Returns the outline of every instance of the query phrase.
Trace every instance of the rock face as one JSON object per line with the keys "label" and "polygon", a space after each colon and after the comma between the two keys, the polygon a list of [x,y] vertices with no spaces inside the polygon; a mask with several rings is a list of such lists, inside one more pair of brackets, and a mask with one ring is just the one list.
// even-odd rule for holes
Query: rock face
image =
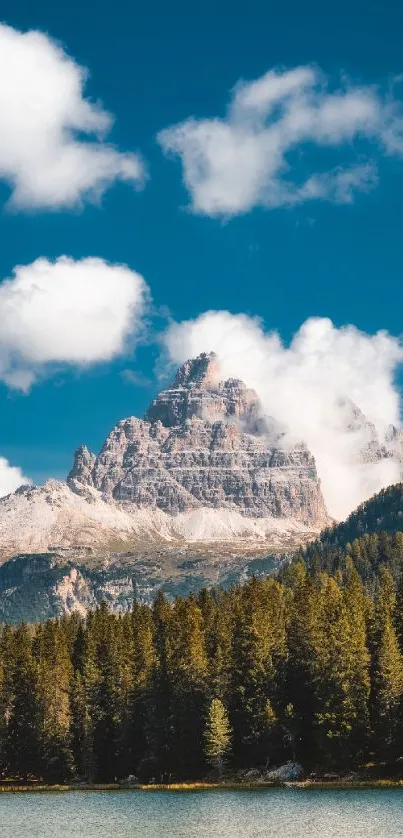
{"label": "rock face", "polygon": [[247,518],[281,518],[292,519],[312,528],[319,528],[327,522],[327,516],[313,458],[303,443],[285,447],[283,440],[284,433],[274,420],[263,416],[256,394],[238,380],[218,381],[216,363],[214,356],[203,355],[183,365],[170,388],[162,392],[151,404],[144,419],[130,418],[119,422],[109,435],[98,457],[94,457],[85,447],[76,452],[74,464],[67,481],[73,491],[84,496],[95,489],[106,500],[112,500],[125,508],[142,507],[161,510],[171,516],[201,508],[237,511]]}
{"label": "rock face", "polygon": [[207,420],[211,423],[225,419],[241,420],[248,425],[250,429],[258,428],[261,409],[255,392],[247,388],[242,381],[235,379],[220,382],[218,378],[218,369],[216,360],[214,355],[201,354],[198,358],[188,361],[179,369],[171,387],[158,395],[147,411],[146,418],[151,424],[159,420],[167,428],[183,425],[188,419],[197,418]]}
{"label": "rock face", "polygon": [[75,611],[82,614],[104,602],[116,613],[127,611],[132,607],[134,599],[151,604],[160,589],[170,598],[198,592],[200,588],[218,584],[227,587],[254,577],[265,577],[276,572],[284,559],[284,554],[257,557],[252,554],[240,555],[235,551],[217,556],[216,550],[189,554],[188,550],[167,548],[134,554],[110,553],[108,557],[97,557],[96,551],[58,550],[40,554],[23,554],[7,561],[0,568],[0,622],[17,623],[22,621],[33,622]]}
{"label": "rock face", "polygon": [[213,584],[230,585],[250,575],[268,574],[295,548],[313,538],[328,521],[314,459],[303,442],[287,445],[285,432],[273,418],[264,416],[255,392],[238,380],[220,381],[214,356],[202,355],[180,367],[172,386],[160,393],[151,404],[144,419],[126,418],[114,426],[97,457],[84,446],[77,450],[67,483],[51,480],[41,487],[24,486],[0,502],[0,620],[34,620],[74,610],[83,612],[105,598],[115,610],[130,609],[134,595],[149,603],[161,587],[170,595],[185,594]]}
{"label": "rock face", "polygon": [[[313,458],[303,441],[289,444],[286,432],[274,418],[265,416],[255,392],[235,378],[220,382],[215,356],[204,354],[183,364],[170,387],[160,393],[148,408],[144,419],[130,417],[119,422],[111,431],[98,456],[82,446],[76,452],[67,483],[51,480],[41,487],[25,486],[0,501],[0,621],[38,620],[75,610],[83,613],[105,599],[116,612],[129,609],[135,597],[149,603],[161,587],[169,596],[182,595],[216,584],[227,586],[245,579],[274,572],[291,552],[311,539],[329,522]],[[335,419],[340,425],[358,470],[403,463],[403,435],[400,429],[390,428],[381,441],[375,428],[353,403],[345,400],[336,410]]]}
{"label": "rock face", "polygon": [[351,400],[343,400],[338,404],[340,425],[347,431],[351,438],[351,448],[355,455],[355,461],[359,464],[364,464],[376,463],[382,460],[393,460],[401,465],[403,461],[403,430],[392,425],[386,429],[383,439],[381,439],[374,424],[370,422],[361,410]]}

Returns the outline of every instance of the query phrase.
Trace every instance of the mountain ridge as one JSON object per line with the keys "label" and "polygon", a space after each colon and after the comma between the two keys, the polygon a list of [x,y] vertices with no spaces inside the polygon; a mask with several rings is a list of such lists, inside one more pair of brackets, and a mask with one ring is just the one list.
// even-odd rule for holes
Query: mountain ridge
{"label": "mountain ridge", "polygon": [[265,417],[256,393],[238,379],[219,380],[216,356],[204,354],[187,362],[179,370],[171,386],[159,394],[151,403],[144,419],[130,417],[117,423],[108,436],[98,456],[93,455],[86,447],[77,450],[72,468],[67,479],[68,486],[78,494],[88,495],[88,490],[96,489],[106,498],[125,504],[160,509],[173,516],[196,508],[229,509],[238,510],[244,517],[296,519],[311,529],[320,529],[328,519],[313,458],[304,443],[284,444],[285,432],[272,417]]}
{"label": "mountain ridge", "polygon": [[[290,440],[286,429],[273,417],[265,415],[256,393],[237,378],[220,380],[218,361],[213,354],[204,354],[181,365],[172,383],[152,400],[144,418],[130,417],[119,421],[109,433],[98,455],[82,445],[77,449],[67,482],[50,480],[40,487],[25,486],[0,501],[0,611],[9,620],[18,613],[41,618],[72,610],[85,610],[105,598],[116,611],[128,609],[136,596],[149,603],[161,587],[172,597],[219,584],[227,585],[275,570],[300,547],[309,544],[330,524],[313,456],[303,441]],[[376,432],[354,405],[343,406],[352,429],[364,423],[371,461],[389,455],[377,442]],[[27,603],[27,597],[38,603],[35,608]],[[397,429],[393,442],[400,442]]]}

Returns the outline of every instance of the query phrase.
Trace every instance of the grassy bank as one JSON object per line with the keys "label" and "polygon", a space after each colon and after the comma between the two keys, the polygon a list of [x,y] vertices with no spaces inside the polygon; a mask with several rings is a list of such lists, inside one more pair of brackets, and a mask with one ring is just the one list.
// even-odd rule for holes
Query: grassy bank
{"label": "grassy bank", "polygon": [[36,783],[19,784],[5,783],[0,786],[0,793],[34,793],[57,792],[80,791],[118,791],[123,787],[118,784],[90,784],[86,785],[64,784],[56,784],[52,785]]}
{"label": "grassy bank", "polygon": [[26,785],[6,783],[0,786],[0,793],[39,793],[80,791],[85,792],[104,791],[141,791],[154,792],[159,791],[170,792],[221,791],[225,790],[234,791],[252,791],[284,788],[321,790],[382,789],[403,789],[403,779],[347,779],[325,781],[320,779],[288,782],[283,784],[270,782],[240,782],[233,781],[160,784],[140,784],[129,786],[118,784],[69,784],[49,785],[32,783]]}

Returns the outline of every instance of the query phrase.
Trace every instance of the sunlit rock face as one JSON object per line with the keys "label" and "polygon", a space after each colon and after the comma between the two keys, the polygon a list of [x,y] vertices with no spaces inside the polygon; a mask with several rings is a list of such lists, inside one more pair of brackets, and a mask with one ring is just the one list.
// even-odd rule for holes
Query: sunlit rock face
{"label": "sunlit rock face", "polygon": [[252,576],[274,572],[293,550],[312,539],[328,520],[314,459],[303,442],[290,443],[285,431],[274,418],[265,415],[255,392],[236,379],[221,381],[215,357],[203,354],[181,366],[173,382],[152,401],[144,419],[132,417],[122,420],[111,431],[97,456],[81,445],[76,454],[67,482],[50,480],[42,487],[24,486],[0,501],[0,620],[14,622],[41,619],[76,610],[82,614],[105,599],[116,612],[131,609],[134,598],[150,603],[161,588],[170,596],[182,595],[218,584],[228,586]]}
{"label": "sunlit rock face", "polygon": [[84,447],[76,452],[74,464],[68,478],[68,484],[73,491],[84,496],[93,489],[125,507],[144,507],[161,510],[172,516],[200,508],[234,510],[249,518],[290,518],[317,529],[328,521],[314,460],[304,443],[286,445],[284,432],[273,418],[264,415],[256,393],[239,380],[220,381],[215,356],[204,354],[187,362],[179,370],[171,387],[161,392],[151,404],[144,419],[130,418],[121,421],[112,429],[99,455],[95,457]]}

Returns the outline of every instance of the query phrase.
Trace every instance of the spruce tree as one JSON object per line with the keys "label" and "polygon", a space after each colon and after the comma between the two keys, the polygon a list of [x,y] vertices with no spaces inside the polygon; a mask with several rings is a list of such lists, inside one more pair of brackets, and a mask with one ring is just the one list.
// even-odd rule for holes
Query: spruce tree
{"label": "spruce tree", "polygon": [[274,580],[253,580],[242,588],[235,603],[232,657],[230,713],[234,732],[234,756],[237,764],[247,764],[253,759],[260,765],[274,759],[281,744],[282,730],[273,709],[279,698],[281,677],[280,672],[286,655],[285,618],[285,604],[284,589]]}
{"label": "spruce tree", "polygon": [[156,665],[156,656],[154,644],[152,611],[148,607],[135,602],[131,616],[132,626],[131,683],[129,691],[129,702],[126,732],[123,743],[124,755],[125,774],[141,775],[145,768],[154,761],[155,745],[154,736],[154,722],[155,708],[153,702],[153,676]]}
{"label": "spruce tree", "polygon": [[116,643],[116,619],[109,612],[104,602],[94,614],[89,627],[84,675],[84,679],[88,705],[89,727],[89,738],[92,743],[93,756],[92,760],[95,772],[94,779],[100,782],[114,782],[118,773],[118,751],[120,724],[120,707],[119,698],[120,676]]}
{"label": "spruce tree", "polygon": [[69,693],[72,669],[65,623],[61,624],[55,621],[49,621],[42,628],[37,630],[33,646],[36,655],[38,676],[38,690],[41,720],[40,727],[40,747],[43,776],[46,782],[61,782],[70,777],[73,771],[73,757],[70,740],[71,720],[70,697]]}
{"label": "spruce tree", "polygon": [[316,703],[315,720],[315,739],[319,757],[323,763],[342,765],[356,748],[351,745],[359,739],[359,729],[365,722],[369,692],[369,662],[365,644],[365,634],[359,630],[360,613],[356,614],[358,623],[356,628],[348,612],[342,592],[334,579],[324,576],[321,586],[319,601],[319,629],[312,663]]}
{"label": "spruce tree", "polygon": [[25,781],[30,777],[36,777],[41,776],[40,742],[40,728],[41,720],[38,675],[37,665],[32,655],[31,641],[27,626],[21,626],[16,631],[13,637],[10,666],[10,705],[8,709],[8,719],[5,740],[6,769],[9,775],[17,779],[21,778]]}
{"label": "spruce tree", "polygon": [[381,571],[379,590],[373,611],[371,626],[372,666],[372,716],[375,748],[381,757],[388,760],[394,759],[401,748],[401,711],[403,695],[403,660],[394,623],[396,602],[394,582],[387,568],[383,567]]}
{"label": "spruce tree", "polygon": [[171,630],[172,608],[162,592],[158,592],[152,611],[154,660],[150,671],[150,692],[147,704],[147,735],[146,752],[140,770],[140,776],[158,778],[162,780],[171,776],[173,768],[172,759],[172,749],[174,738],[173,715],[173,693],[172,680],[170,676],[171,664]]}
{"label": "spruce tree", "polygon": [[229,754],[231,747],[231,729],[228,714],[223,704],[220,699],[214,698],[211,703],[208,712],[204,734],[204,751],[206,759],[219,774],[221,776],[223,772],[225,761]]}
{"label": "spruce tree", "polygon": [[287,654],[282,699],[284,722],[293,754],[303,764],[311,764],[315,758],[313,745],[317,704],[317,686],[315,670],[316,651],[320,646],[319,603],[319,589],[311,577],[307,576],[301,580],[295,589],[289,607],[287,623]]}
{"label": "spruce tree", "polygon": [[203,769],[203,720],[207,697],[207,688],[206,681],[208,669],[201,610],[195,598],[191,596],[186,599],[178,599],[173,608],[170,626],[170,646],[169,677],[171,688],[171,705],[173,717],[173,739],[170,750],[171,763],[174,773],[179,777],[197,777]]}

